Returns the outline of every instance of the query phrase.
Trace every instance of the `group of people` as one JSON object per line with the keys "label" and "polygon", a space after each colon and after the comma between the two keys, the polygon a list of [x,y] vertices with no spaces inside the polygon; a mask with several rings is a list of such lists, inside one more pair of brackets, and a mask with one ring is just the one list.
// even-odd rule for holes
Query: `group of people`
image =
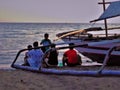
{"label": "group of people", "polygon": [[[40,43],[40,45],[44,45],[43,46],[42,48],[38,48],[39,44],[38,41],[36,41],[33,43],[33,47],[32,45],[28,45],[28,52],[25,53],[24,62],[23,66],[24,65],[25,65],[33,67],[39,67],[40,65],[44,65],[48,67],[51,66],[57,66],[58,64],[58,52],[56,48],[56,45],[54,43],[53,44],[49,38],[49,34],[47,33],[44,34],[44,38]],[[69,50],[65,51],[63,55],[62,62],[63,66],[67,65],[68,66],[73,66],[80,65],[82,64],[81,59],[81,58],[77,52],[73,47],[74,47],[74,43],[70,43],[69,46]]]}

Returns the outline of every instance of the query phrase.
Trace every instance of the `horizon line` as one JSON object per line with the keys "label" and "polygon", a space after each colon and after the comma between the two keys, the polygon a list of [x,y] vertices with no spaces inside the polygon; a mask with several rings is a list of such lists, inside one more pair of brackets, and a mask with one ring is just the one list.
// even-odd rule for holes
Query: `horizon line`
{"label": "horizon line", "polygon": [[[6,22],[0,21],[0,23],[67,23],[65,24],[70,23],[82,23],[89,24],[87,23],[91,24],[93,23],[87,22],[17,22],[19,21],[15,22],[8,22],[10,21]],[[104,22],[96,22],[99,24],[104,24]],[[120,23],[116,22],[116,24],[120,24]],[[107,23],[110,24],[112,22],[108,23],[110,22]],[[115,23],[114,21],[113,23]]]}

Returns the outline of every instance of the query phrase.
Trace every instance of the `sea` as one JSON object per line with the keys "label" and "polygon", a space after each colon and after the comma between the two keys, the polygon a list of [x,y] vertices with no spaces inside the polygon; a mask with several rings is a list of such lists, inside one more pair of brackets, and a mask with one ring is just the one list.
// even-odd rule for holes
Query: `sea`
{"label": "sea", "polygon": [[[68,31],[75,30],[84,29],[92,27],[100,27],[104,28],[104,24],[100,23],[95,24],[87,23],[4,23],[6,22],[2,23],[1,21],[0,26],[0,69],[8,69],[12,68],[10,67],[16,56],[19,51],[23,49],[27,48],[27,45],[33,45],[31,44],[35,41],[38,41],[40,43],[43,38],[44,34],[47,33],[49,34],[49,40],[50,38],[52,42],[57,44],[58,43],[63,43],[64,46],[64,42],[60,39],[59,39],[56,41],[53,40],[57,39],[56,34]],[[22,52],[19,57],[17,61],[17,63],[22,64],[24,59],[24,56],[25,52]],[[120,23],[111,23],[107,25],[110,27],[120,27]],[[62,59],[62,55],[65,50],[61,50],[60,52],[59,50],[59,55],[58,57],[60,61]],[[89,59],[83,56],[82,57],[83,62],[89,60]]]}

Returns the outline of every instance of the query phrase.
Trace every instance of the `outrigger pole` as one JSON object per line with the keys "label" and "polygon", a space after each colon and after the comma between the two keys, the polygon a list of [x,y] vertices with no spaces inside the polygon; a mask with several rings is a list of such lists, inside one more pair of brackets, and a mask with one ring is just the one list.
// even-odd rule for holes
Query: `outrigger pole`
{"label": "outrigger pole", "polygon": [[[104,19],[105,28],[106,38],[108,38],[108,34],[107,25],[107,19]],[[103,0],[103,10],[105,11],[106,10],[105,1],[106,0]]]}
{"label": "outrigger pole", "polygon": [[[105,29],[106,38],[108,38],[108,30],[107,23],[107,19],[104,19],[104,23]],[[104,4],[103,5],[103,10],[105,13],[106,8],[106,4],[110,4],[112,2],[105,2],[105,0],[102,0],[102,3],[101,2],[97,4]],[[92,22],[96,22],[98,20],[91,20],[93,21],[89,21]]]}
{"label": "outrigger pole", "polygon": [[[108,38],[108,30],[107,23],[107,19],[104,19],[105,30],[106,38]],[[105,2],[105,0],[103,0],[103,3],[97,3],[99,4],[103,4],[103,11],[107,10],[106,9],[106,4],[110,4],[110,2]]]}

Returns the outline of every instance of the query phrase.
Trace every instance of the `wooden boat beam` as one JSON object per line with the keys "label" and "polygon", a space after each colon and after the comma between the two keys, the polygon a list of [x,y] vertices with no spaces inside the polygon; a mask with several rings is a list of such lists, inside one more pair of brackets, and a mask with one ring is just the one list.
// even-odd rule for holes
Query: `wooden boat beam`
{"label": "wooden boat beam", "polygon": [[[110,4],[112,2],[105,2],[105,4]],[[103,2],[98,2],[98,4],[103,4]]]}

